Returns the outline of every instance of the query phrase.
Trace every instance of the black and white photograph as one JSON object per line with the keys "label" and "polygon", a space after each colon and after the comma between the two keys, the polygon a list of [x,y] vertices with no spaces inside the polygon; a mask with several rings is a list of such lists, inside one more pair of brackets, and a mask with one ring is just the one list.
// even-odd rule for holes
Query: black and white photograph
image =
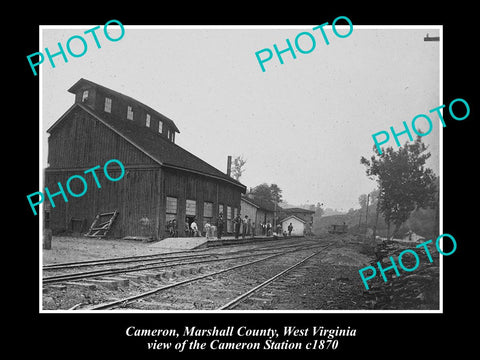
{"label": "black and white photograph", "polygon": [[242,20],[182,17],[135,9],[120,11],[46,16],[43,11],[25,21],[25,31],[13,52],[23,75],[21,102],[9,136],[21,135],[25,150],[21,166],[24,183],[15,186],[22,192],[16,197],[21,221],[15,228],[16,252],[26,274],[12,273],[14,301],[19,305],[8,339],[17,350],[28,342],[41,354],[52,358],[72,356],[158,358],[211,355],[324,356],[435,356],[450,348],[461,354],[474,344],[466,327],[474,309],[475,219],[475,145],[476,99],[472,87],[476,74],[472,26],[462,21],[469,11],[454,7],[437,11],[363,9],[357,12],[345,5],[307,16],[284,20],[294,12],[285,8],[283,17],[253,15]]}
{"label": "black and white photograph", "polygon": [[[440,235],[441,137],[439,115],[429,113],[441,103],[441,27],[410,26],[354,27],[349,19],[338,18],[334,26],[316,26],[132,27],[112,23],[106,31],[115,42],[103,39],[100,49],[90,46],[85,56],[65,62],[57,55],[55,68],[44,65],[41,70],[42,126],[42,162],[46,192],[42,203],[31,207],[43,215],[42,282],[41,310],[190,311],[220,310],[251,311],[392,311],[396,310],[441,311],[441,262],[435,244],[424,244]],[[86,27],[46,27],[41,30],[43,44],[67,43],[74,55],[86,50],[76,36],[89,31]]]}

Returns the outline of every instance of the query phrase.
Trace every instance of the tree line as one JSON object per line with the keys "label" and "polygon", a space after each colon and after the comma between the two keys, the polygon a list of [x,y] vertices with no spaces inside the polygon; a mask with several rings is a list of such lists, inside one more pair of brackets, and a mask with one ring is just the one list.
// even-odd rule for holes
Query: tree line
{"label": "tree line", "polygon": [[[381,213],[387,228],[387,238],[393,238],[398,234],[400,229],[414,213],[420,217],[425,214],[425,210],[433,211],[434,221],[432,232],[434,236],[438,235],[438,223],[439,181],[433,170],[424,166],[432,154],[427,151],[427,147],[418,136],[414,142],[407,143],[395,151],[392,146],[379,151],[376,146],[372,147],[375,153],[368,159],[362,156],[359,162],[366,167],[366,175],[377,182],[378,188],[372,195],[374,201],[373,206],[375,214],[375,221],[373,229],[373,237],[375,237],[378,226],[378,221]],[[360,206],[367,205],[367,194],[359,197]]]}

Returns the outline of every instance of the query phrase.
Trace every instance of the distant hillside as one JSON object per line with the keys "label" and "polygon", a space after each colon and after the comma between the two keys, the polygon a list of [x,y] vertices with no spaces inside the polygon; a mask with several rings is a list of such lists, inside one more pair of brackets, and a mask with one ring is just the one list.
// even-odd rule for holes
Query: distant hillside
{"label": "distant hillside", "polygon": [[277,205],[283,209],[298,207],[300,206],[293,205],[283,201],[282,201]]}
{"label": "distant hillside", "polygon": [[[313,229],[312,231],[316,234],[323,234],[327,232],[330,225],[341,225],[345,223],[348,227],[348,228],[352,228],[354,224],[355,218],[352,214],[338,214],[334,215],[331,215],[319,217],[314,215]],[[357,226],[358,224],[358,218],[357,220]]]}
{"label": "distant hillside", "polygon": [[[374,227],[376,214],[374,210],[370,209],[368,216],[368,225],[365,224],[365,209],[352,210],[347,213],[327,216],[314,216],[313,228],[312,231],[316,234],[322,234],[327,232],[330,225],[335,224],[341,225],[345,223],[348,227],[350,233],[356,233],[360,232],[365,233],[367,227],[371,229]],[[438,222],[435,226],[434,210],[430,209],[419,209],[411,214],[410,218],[407,221],[399,230],[399,236],[401,236],[410,230],[428,239],[434,238],[434,228],[438,228]],[[377,228],[377,234],[380,236],[386,236],[387,232],[387,227],[380,213]],[[393,224],[390,230],[393,231]]]}
{"label": "distant hillside", "polygon": [[342,211],[336,210],[338,209],[326,208],[324,211],[323,216],[343,215],[347,214],[346,213]]}

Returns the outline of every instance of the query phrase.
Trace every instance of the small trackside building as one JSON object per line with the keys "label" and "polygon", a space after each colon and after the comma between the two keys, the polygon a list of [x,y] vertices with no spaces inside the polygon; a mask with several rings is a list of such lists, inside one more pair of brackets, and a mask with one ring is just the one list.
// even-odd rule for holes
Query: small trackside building
{"label": "small trackside building", "polygon": [[[108,235],[115,238],[128,237],[145,237],[158,240],[167,236],[167,223],[173,219],[177,220],[179,236],[184,235],[185,225],[195,218],[200,229],[206,221],[215,221],[220,212],[226,218],[240,209],[241,194],[247,190],[244,185],[174,143],[179,130],[173,121],[160,113],[132,98],[85,79],[81,79],[68,90],[75,95],[75,102],[48,130],[48,165],[45,171],[45,185],[53,192],[58,190],[58,182],[64,184],[71,175],[83,175],[89,187],[84,196],[64,202],[61,198],[50,211],[50,227],[54,234],[69,231],[85,233],[97,214],[117,210],[119,214]],[[99,176],[101,188],[97,188],[93,177],[85,176],[84,171],[98,165],[102,166],[111,159],[117,159],[125,166],[125,173],[122,179],[116,182],[107,181]],[[116,176],[112,166],[111,177]]]}
{"label": "small trackside building", "polygon": [[282,232],[287,232],[288,234],[288,227],[291,223],[293,228],[291,235],[296,236],[302,236],[305,234],[306,230],[306,222],[302,219],[294,215],[290,215],[286,217],[280,220],[280,221],[282,228]]}
{"label": "small trackside building", "polygon": [[306,234],[310,234],[312,233],[313,223],[315,211],[301,208],[285,208],[280,210],[279,215],[281,219],[292,215],[304,221],[305,225],[305,232]]}

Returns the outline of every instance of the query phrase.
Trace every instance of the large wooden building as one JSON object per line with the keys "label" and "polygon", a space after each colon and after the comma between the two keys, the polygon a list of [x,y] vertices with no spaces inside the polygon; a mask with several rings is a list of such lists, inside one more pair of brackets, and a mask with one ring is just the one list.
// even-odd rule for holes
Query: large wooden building
{"label": "large wooden building", "polygon": [[[233,214],[239,211],[241,195],[247,190],[244,185],[175,144],[175,137],[179,130],[173,121],[160,113],[132,98],[85,79],[80,79],[68,91],[75,95],[74,103],[48,130],[48,166],[45,170],[45,185],[53,192],[58,190],[58,182],[64,185],[71,175],[83,175],[88,185],[88,189],[83,197],[69,198],[67,203],[59,195],[50,213],[50,227],[54,233],[75,230],[79,232],[85,232],[98,213],[115,211],[119,213],[110,232],[111,237],[139,236],[160,239],[166,237],[166,225],[170,220],[177,219],[179,235],[183,235],[185,221],[189,222],[195,217],[201,227],[205,221],[215,221],[219,213],[223,213],[227,229],[231,229]],[[118,159],[125,167],[124,177],[115,183],[106,179],[101,168],[97,171],[101,188],[96,185],[94,177],[85,175],[84,171],[98,165],[102,166],[111,159]],[[74,186],[82,184],[72,182],[72,190],[78,193],[82,190],[73,190]],[[112,165],[111,176],[115,173]]]}

